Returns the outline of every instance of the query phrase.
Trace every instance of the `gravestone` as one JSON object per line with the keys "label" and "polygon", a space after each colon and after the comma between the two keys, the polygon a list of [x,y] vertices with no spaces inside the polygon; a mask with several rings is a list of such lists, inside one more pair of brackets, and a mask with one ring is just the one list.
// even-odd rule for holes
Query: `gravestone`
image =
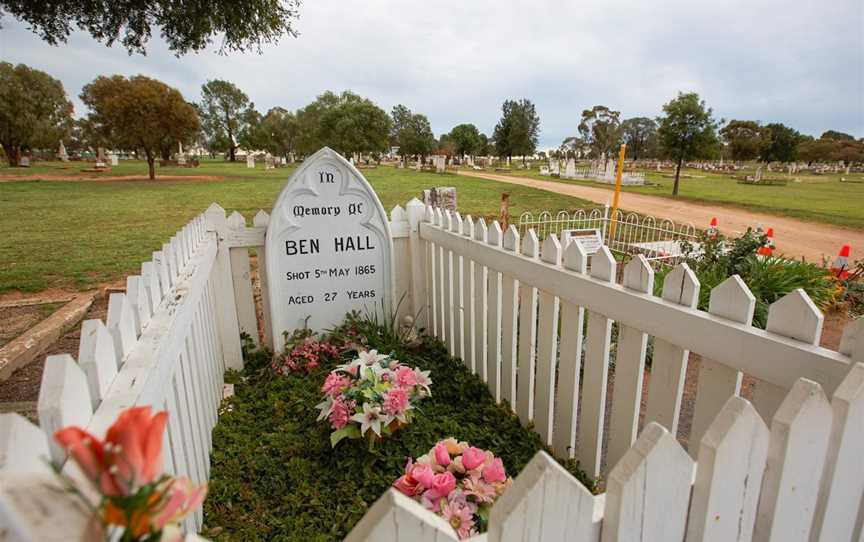
{"label": "gravestone", "polygon": [[424,189],[422,193],[422,200],[424,205],[443,208],[452,212],[457,211],[457,196],[455,187],[438,187],[430,189]]}
{"label": "gravestone", "polygon": [[575,159],[569,158],[566,163],[564,178],[572,179],[576,177],[576,166]]}
{"label": "gravestone", "polygon": [[307,325],[311,330],[320,331],[338,325],[349,311],[358,311],[362,314],[375,314],[380,318],[389,317],[392,301],[392,240],[388,218],[377,195],[359,171],[335,151],[325,147],[306,160],[285,185],[274,206],[266,234],[266,271],[268,279],[274,347],[279,348],[284,344],[283,332],[289,332]]}
{"label": "gravestone", "polygon": [[62,140],[60,140],[59,145],[59,147],[57,155],[59,159],[63,162],[67,162],[69,159],[65,146]]}
{"label": "gravestone", "polygon": [[265,170],[275,169],[274,159],[272,155],[268,152],[265,156]]}
{"label": "gravestone", "polygon": [[30,167],[30,158],[27,156],[20,156],[19,161],[19,167]]}
{"label": "gravestone", "polygon": [[119,162],[118,156],[116,153],[112,153],[108,156],[110,156],[110,162],[111,166],[118,166]]}
{"label": "gravestone", "polygon": [[256,168],[255,167],[255,163],[254,156],[250,153],[246,155],[246,162],[247,168],[252,169]]}

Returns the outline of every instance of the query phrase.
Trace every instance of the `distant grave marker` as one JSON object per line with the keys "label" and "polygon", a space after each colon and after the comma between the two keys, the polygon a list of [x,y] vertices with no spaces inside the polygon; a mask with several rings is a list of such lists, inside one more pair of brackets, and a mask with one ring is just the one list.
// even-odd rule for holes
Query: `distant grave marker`
{"label": "distant grave marker", "polygon": [[603,244],[602,235],[600,229],[571,229],[561,231],[562,246],[566,248],[571,241],[579,242],[587,255],[591,255],[599,251]]}
{"label": "distant grave marker", "polygon": [[317,332],[342,323],[346,313],[355,310],[384,317],[389,316],[392,300],[392,240],[388,218],[378,197],[360,172],[335,151],[325,147],[304,162],[282,190],[274,206],[266,234],[266,269],[268,280],[274,344],[277,348],[284,343],[283,333],[307,326]]}

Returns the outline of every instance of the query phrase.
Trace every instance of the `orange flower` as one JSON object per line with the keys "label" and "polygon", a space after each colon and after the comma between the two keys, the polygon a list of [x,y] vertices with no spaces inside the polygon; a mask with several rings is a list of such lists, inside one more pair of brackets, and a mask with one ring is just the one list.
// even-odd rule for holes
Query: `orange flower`
{"label": "orange flower", "polygon": [[110,497],[126,496],[135,492],[139,487],[156,481],[162,473],[162,446],[164,429],[167,422],[167,413],[162,411],[152,416],[150,406],[130,408],[122,412],[107,432],[104,442],[79,427],[67,427],[55,433],[55,439],[69,453],[85,474],[100,490],[103,495]]}

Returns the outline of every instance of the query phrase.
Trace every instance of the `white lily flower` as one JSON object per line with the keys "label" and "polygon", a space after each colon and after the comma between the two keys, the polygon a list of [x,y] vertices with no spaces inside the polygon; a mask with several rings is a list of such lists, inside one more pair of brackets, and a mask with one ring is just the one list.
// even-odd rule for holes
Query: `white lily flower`
{"label": "white lily flower", "polygon": [[333,407],[335,403],[332,398],[328,396],[325,400],[317,405],[315,406],[321,411],[316,421],[320,421],[327,418],[331,414]]}
{"label": "white lily flower", "polygon": [[421,387],[425,391],[427,395],[431,395],[430,385],[432,384],[432,380],[429,376],[432,371],[423,371],[416,367],[414,370],[415,377],[417,381],[417,386]]}
{"label": "white lily flower", "polygon": [[350,419],[361,424],[361,435],[365,435],[365,432],[370,428],[374,431],[376,435],[381,436],[381,427],[383,419],[380,407],[370,407],[370,403],[363,403],[363,412],[355,414]]}
{"label": "white lily flower", "polygon": [[359,352],[358,358],[364,365],[368,366],[379,365],[382,360],[387,359],[388,355],[379,354],[375,349],[363,352]]}

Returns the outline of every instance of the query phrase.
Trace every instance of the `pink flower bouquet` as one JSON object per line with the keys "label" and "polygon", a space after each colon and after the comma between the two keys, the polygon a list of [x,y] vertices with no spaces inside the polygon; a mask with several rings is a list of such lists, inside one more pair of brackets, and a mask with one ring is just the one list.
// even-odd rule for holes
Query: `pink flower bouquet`
{"label": "pink flower bouquet", "polygon": [[486,529],[492,504],[512,484],[512,479],[507,477],[502,460],[488,451],[473,447],[463,442],[458,442],[452,437],[437,443],[427,454],[417,458],[416,462],[409,459],[403,475],[394,482],[393,487],[443,517],[453,527],[460,539],[466,539]]}
{"label": "pink flower bouquet", "polygon": [[318,420],[328,419],[333,430],[331,434],[331,446],[335,447],[344,438],[358,439],[367,438],[371,447],[377,441],[410,423],[414,416],[417,402],[431,395],[429,372],[406,366],[389,356],[380,354],[375,350],[360,352],[355,360],[339,366],[327,376],[322,389],[325,400],[316,406],[320,412]]}

